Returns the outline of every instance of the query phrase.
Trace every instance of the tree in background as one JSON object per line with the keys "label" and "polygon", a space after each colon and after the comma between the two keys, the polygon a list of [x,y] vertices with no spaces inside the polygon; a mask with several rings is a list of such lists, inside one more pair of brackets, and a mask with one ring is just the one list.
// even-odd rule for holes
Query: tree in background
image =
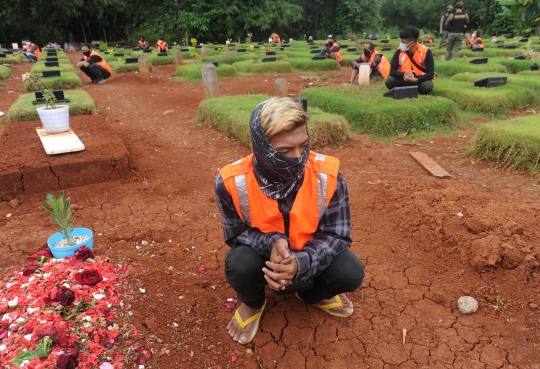
{"label": "tree in background", "polygon": [[[540,21],[540,0],[496,0],[502,6],[502,11],[499,15],[503,18],[510,19],[513,23],[513,32],[520,34],[524,34],[533,32]],[[536,30],[537,34],[538,30]]]}

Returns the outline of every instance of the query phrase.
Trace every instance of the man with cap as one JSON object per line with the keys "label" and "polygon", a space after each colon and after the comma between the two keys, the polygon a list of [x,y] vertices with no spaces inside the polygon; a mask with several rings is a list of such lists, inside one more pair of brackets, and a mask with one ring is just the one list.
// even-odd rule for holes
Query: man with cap
{"label": "man with cap", "polygon": [[327,39],[325,47],[322,51],[317,54],[317,56],[324,56],[335,60],[339,63],[341,63],[342,59],[342,57],[340,53],[340,45],[335,42],[334,41],[332,35],[329,35]]}
{"label": "man with cap", "polygon": [[452,57],[457,58],[462,47],[462,43],[464,35],[469,19],[468,15],[463,11],[463,2],[458,2],[455,6],[455,13],[450,15],[445,23],[449,28],[448,38],[447,45],[446,60],[451,60]]}
{"label": "man with cap", "polygon": [[446,13],[442,15],[440,22],[440,43],[438,49],[440,50],[444,44],[448,37],[448,26],[445,24],[447,20],[451,13],[452,13],[453,9],[452,5],[448,5],[446,11]]}

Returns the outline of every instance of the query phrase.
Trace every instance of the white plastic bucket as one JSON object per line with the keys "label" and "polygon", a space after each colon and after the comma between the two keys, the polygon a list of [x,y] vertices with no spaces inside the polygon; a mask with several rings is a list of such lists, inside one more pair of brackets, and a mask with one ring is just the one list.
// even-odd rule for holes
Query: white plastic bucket
{"label": "white plastic bucket", "polygon": [[37,111],[43,126],[46,132],[51,134],[65,132],[69,130],[69,105],[57,105],[55,109],[48,109],[44,106],[36,109]]}

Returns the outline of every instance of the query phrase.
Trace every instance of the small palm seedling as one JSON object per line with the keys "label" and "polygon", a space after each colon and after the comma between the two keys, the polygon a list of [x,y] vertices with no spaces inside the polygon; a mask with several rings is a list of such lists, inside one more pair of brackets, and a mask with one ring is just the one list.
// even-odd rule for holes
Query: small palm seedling
{"label": "small palm seedling", "polygon": [[498,295],[496,299],[496,304],[491,306],[493,307],[495,311],[499,311],[498,310],[500,306],[501,298],[500,300],[500,295]]}
{"label": "small palm seedling", "polygon": [[45,204],[41,204],[41,206],[52,214],[53,221],[57,223],[61,228],[59,232],[63,233],[66,240],[68,246],[72,246],[76,244],[73,238],[71,237],[73,220],[71,218],[73,214],[73,210],[70,206],[70,198],[64,199],[64,191],[61,191],[58,199],[53,195],[49,193],[46,197],[47,201]]}

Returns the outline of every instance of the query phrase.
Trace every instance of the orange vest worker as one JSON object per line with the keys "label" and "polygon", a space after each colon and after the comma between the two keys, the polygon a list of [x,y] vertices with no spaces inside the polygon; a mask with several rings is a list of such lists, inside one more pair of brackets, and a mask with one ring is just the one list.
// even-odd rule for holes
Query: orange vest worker
{"label": "orange vest worker", "polygon": [[[311,151],[305,169],[303,184],[298,191],[289,215],[290,219],[288,235],[293,250],[301,250],[304,246],[313,236],[317,229],[320,218],[325,212],[336,189],[339,164],[338,159]],[[221,169],[220,173],[224,182],[225,187],[232,198],[236,210],[245,225],[259,229],[262,233],[275,232],[286,233],[283,216],[278,209],[278,202],[266,196],[259,187],[253,167],[253,154],[244,158]]]}
{"label": "orange vest worker", "polygon": [[167,50],[167,45],[166,41],[163,40],[161,44],[156,43],[156,46],[159,50],[159,52],[166,52]]}
{"label": "orange vest worker", "polygon": [[[401,51],[399,58],[399,67],[398,71],[404,73],[412,69],[416,77],[426,74],[425,72],[416,67],[412,62],[409,56],[406,51]],[[413,58],[417,64],[421,67],[425,69],[426,68],[425,63],[425,59],[427,52],[430,49],[426,46],[419,43],[417,49],[414,54]],[[435,79],[435,75],[432,80],[433,82]]]}
{"label": "orange vest worker", "polygon": [[[484,48],[484,44],[482,39],[479,37],[473,37],[472,39],[471,37],[471,41],[474,47],[475,44],[478,48]],[[480,41],[480,43],[476,44],[475,43],[476,41]]]}
{"label": "orange vest worker", "polygon": [[[334,54],[337,56],[338,60],[337,60],[340,64],[342,61],[342,57],[340,52],[340,48],[339,50],[334,52]],[[334,43],[332,46],[332,48],[335,46],[339,46],[337,47],[341,46],[335,42]]]}
{"label": "orange vest worker", "polygon": [[374,50],[367,61],[365,60],[366,58],[364,54],[361,55],[361,62],[366,63],[366,62],[371,64],[374,60],[377,55],[380,55],[381,57],[380,63],[376,66],[383,78],[385,79],[389,77],[391,67],[390,63],[386,57],[380,52],[378,52]]}
{"label": "orange vest worker", "polygon": [[139,40],[138,43],[141,48],[147,48],[148,46],[148,45],[147,41],[145,41]]}
{"label": "orange vest worker", "polygon": [[33,54],[36,58],[39,58],[41,55],[42,54],[39,47],[33,43],[30,43],[32,44],[26,46],[26,51],[28,52],[35,46],[36,48]]}
{"label": "orange vest worker", "polygon": [[91,52],[89,56],[87,56],[83,55],[83,59],[86,61],[87,61],[93,56],[98,56],[102,58],[102,61],[97,63],[94,63],[100,66],[106,70],[112,75],[112,70],[110,66],[102,56],[93,50],[91,50]]}

